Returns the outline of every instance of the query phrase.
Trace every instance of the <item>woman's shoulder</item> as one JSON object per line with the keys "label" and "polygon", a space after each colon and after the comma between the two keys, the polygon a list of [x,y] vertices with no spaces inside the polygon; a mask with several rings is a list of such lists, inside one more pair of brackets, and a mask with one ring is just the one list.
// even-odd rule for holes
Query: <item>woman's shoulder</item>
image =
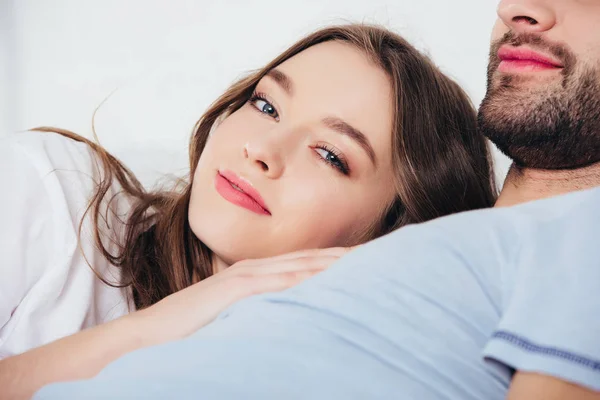
{"label": "woman's shoulder", "polygon": [[[102,172],[99,161],[89,146],[58,134],[42,132],[22,132],[0,137],[0,187],[10,196],[0,196],[0,253],[4,257],[0,274],[0,358],[38,346],[80,329],[113,319],[129,311],[128,290],[108,286],[96,278],[95,272],[119,284],[120,271],[110,263],[96,247],[93,234],[94,224],[90,217],[83,218]],[[112,238],[120,233],[119,212],[102,214],[111,227],[109,231]],[[110,206],[111,210],[128,206],[128,199],[121,199]],[[115,186],[108,195],[111,199],[120,189]]]}
{"label": "woman's shoulder", "polygon": [[55,171],[78,171],[85,174],[98,174],[98,161],[92,149],[86,143],[82,143],[57,133],[51,132],[29,131],[8,134],[0,139],[2,142],[0,148],[3,153],[12,152],[21,155],[20,159],[34,167],[42,175]]}
{"label": "woman's shoulder", "polygon": [[[11,166],[3,165],[2,168],[11,168],[5,174],[21,174],[26,170],[30,176],[35,175],[45,189],[46,195],[56,202],[65,203],[70,210],[74,220],[80,218],[82,209],[86,207],[105,175],[101,160],[88,143],[78,141],[54,132],[28,131],[10,134],[0,139],[0,159],[11,159]],[[129,208],[130,204],[126,196],[122,195],[110,207],[117,206],[120,210]],[[122,191],[120,186],[116,183],[111,186],[108,195],[114,195]],[[35,190],[31,185],[25,185],[26,189]]]}

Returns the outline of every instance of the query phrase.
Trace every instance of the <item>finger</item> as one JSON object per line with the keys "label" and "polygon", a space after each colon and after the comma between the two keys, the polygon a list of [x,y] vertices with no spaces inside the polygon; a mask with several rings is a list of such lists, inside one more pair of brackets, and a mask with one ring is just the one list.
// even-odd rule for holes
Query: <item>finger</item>
{"label": "finger", "polygon": [[269,263],[276,263],[280,261],[294,259],[309,257],[328,256],[341,257],[351,250],[353,248],[341,247],[331,247],[333,248],[317,249],[307,249],[266,258],[258,259],[252,259],[244,260],[233,265],[232,267],[259,265],[263,265]]}
{"label": "finger", "polygon": [[292,271],[275,274],[258,276],[253,276],[239,284],[244,285],[238,292],[242,297],[270,292],[278,292],[292,287],[314,276],[323,270],[312,270]]}
{"label": "finger", "polygon": [[[346,247],[330,247],[332,248],[316,249],[309,249],[298,251],[293,253],[289,253],[290,258],[311,257],[326,256],[332,256],[341,257],[347,253],[350,249]],[[287,259],[285,254],[281,256]]]}
{"label": "finger", "polygon": [[245,277],[260,276],[290,272],[296,272],[308,270],[318,270],[322,271],[337,261],[340,257],[332,256],[323,256],[319,257],[304,257],[279,261],[275,263],[259,264],[254,265],[248,264],[236,264],[238,267],[231,267],[206,279],[203,281],[211,280],[213,283],[225,281],[239,277]]}
{"label": "finger", "polygon": [[249,266],[229,271],[227,275],[233,276],[236,275],[263,275],[274,274],[307,270],[322,270],[339,260],[339,257],[333,256],[323,256],[319,257],[305,257],[280,261],[276,263],[265,264],[261,265]]}

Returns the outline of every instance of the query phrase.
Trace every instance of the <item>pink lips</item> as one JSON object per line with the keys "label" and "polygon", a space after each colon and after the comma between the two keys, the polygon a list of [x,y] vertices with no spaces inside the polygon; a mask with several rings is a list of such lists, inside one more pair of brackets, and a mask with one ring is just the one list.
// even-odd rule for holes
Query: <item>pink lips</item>
{"label": "pink lips", "polygon": [[261,215],[271,215],[269,210],[259,192],[253,188],[251,184],[231,171],[220,171],[216,174],[215,183],[215,187],[218,193],[227,201]]}
{"label": "pink lips", "polygon": [[539,71],[558,70],[564,67],[561,63],[548,56],[533,51],[525,48],[518,48],[507,46],[502,46],[498,52],[498,56],[501,61],[498,67],[498,71],[507,73],[514,72],[532,72]]}

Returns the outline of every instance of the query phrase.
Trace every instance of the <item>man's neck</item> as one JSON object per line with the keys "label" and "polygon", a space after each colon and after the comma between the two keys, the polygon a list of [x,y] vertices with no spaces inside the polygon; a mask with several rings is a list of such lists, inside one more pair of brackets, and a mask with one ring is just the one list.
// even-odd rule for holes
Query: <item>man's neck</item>
{"label": "man's neck", "polygon": [[593,187],[600,186],[600,162],[587,167],[571,170],[549,170],[523,169],[517,167],[513,165],[510,169],[499,197],[494,207],[500,207],[511,206],[522,203],[556,196],[580,190],[588,189]]}

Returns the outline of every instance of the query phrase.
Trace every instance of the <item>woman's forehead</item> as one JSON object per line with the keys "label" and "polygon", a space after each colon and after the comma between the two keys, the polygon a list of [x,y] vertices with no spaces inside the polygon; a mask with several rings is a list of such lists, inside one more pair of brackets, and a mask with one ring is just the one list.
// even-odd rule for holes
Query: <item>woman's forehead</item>
{"label": "woman's forehead", "polygon": [[338,41],[329,41],[311,46],[282,63],[276,68],[295,79],[302,79],[306,81],[329,81],[333,83],[344,83],[359,87],[364,86],[375,86],[380,88],[389,86],[389,80],[386,73],[369,58],[366,52],[354,45]]}

